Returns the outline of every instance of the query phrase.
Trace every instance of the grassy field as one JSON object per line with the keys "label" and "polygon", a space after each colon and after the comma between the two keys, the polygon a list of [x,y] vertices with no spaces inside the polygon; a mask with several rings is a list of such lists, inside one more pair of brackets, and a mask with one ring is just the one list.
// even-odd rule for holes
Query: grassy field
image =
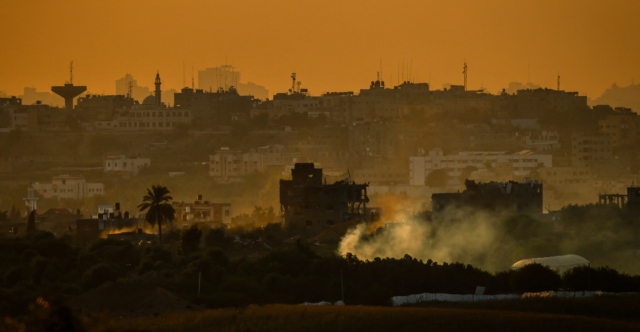
{"label": "grassy field", "polygon": [[622,320],[561,314],[490,309],[422,307],[403,307],[399,308],[387,307],[351,306],[341,307],[329,306],[268,305],[243,308],[223,309],[176,313],[166,315],[134,318],[115,318],[109,321],[94,322],[101,330],[122,331],[366,331],[535,331],[575,331],[579,330],[592,331],[636,331],[640,329],[640,320]]}

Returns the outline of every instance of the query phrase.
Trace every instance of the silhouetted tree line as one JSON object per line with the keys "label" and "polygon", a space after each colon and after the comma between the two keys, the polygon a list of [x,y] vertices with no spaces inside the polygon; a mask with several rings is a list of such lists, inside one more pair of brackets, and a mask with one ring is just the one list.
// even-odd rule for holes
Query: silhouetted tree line
{"label": "silhouetted tree line", "polygon": [[[262,248],[263,255],[255,257],[260,250],[254,250],[230,259],[229,254],[238,252],[236,246],[243,246],[221,229],[202,230],[193,227],[182,231],[167,232],[163,246],[138,246],[125,241],[101,239],[88,246],[76,246],[69,238],[58,239],[50,233],[38,231],[20,238],[0,238],[0,270],[2,274],[0,293],[0,312],[15,315],[26,313],[27,306],[39,297],[62,300],[71,298],[91,289],[112,283],[122,283],[134,285],[152,284],[165,288],[193,302],[209,307],[239,306],[268,303],[294,303],[341,300],[343,292],[345,303],[352,304],[386,305],[392,296],[413,294],[426,292],[464,294],[474,293],[476,286],[485,286],[488,294],[530,292],[552,290],[597,290],[619,292],[640,291],[640,276],[626,275],[608,267],[577,267],[561,275],[542,265],[529,265],[515,271],[509,270],[492,274],[472,266],[460,263],[441,263],[417,260],[408,255],[400,259],[388,258],[364,261],[351,254],[341,257],[334,255],[323,257],[302,241],[289,244],[284,243],[269,250]],[[279,226],[270,225],[251,235],[246,235],[244,239],[266,236],[278,232]],[[201,295],[197,295],[199,274],[201,278]]]}

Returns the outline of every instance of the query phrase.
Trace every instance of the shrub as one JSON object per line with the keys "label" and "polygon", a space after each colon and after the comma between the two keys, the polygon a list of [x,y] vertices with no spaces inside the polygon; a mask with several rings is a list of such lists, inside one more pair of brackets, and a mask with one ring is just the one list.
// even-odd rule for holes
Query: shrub
{"label": "shrub", "polygon": [[552,270],[548,267],[537,263],[529,264],[517,270],[513,275],[511,281],[512,289],[518,293],[531,292],[553,291],[558,289],[561,285],[561,279],[558,273]]}
{"label": "shrub", "polygon": [[113,267],[109,264],[105,263],[101,263],[94,266],[85,272],[82,277],[81,282],[82,287],[86,290],[97,287],[109,281],[115,281],[118,276],[116,272]]}
{"label": "shrub", "polygon": [[188,254],[193,253],[199,250],[200,242],[202,235],[202,231],[195,224],[190,227],[181,233],[181,240],[180,249],[183,254]]}

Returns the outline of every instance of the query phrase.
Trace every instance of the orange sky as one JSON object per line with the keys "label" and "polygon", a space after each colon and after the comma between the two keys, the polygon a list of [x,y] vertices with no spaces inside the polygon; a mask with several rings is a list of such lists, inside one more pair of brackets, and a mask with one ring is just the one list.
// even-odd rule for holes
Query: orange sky
{"label": "orange sky", "polygon": [[3,36],[0,51],[0,90],[8,94],[21,94],[24,86],[35,86],[40,92],[68,80],[68,63],[74,60],[74,83],[88,86],[88,92],[115,94],[115,80],[130,72],[140,85],[152,87],[156,70],[160,71],[165,89],[183,86],[183,62],[187,68],[187,82],[191,82],[191,65],[196,70],[223,64],[226,59],[240,70],[244,82],[250,81],[266,86],[271,93],[286,91],[290,84],[290,73],[295,70],[302,85],[315,95],[328,91],[358,90],[374,79],[382,61],[383,80],[395,84],[404,61],[406,70],[411,62],[414,81],[430,81],[434,89],[440,89],[444,83],[462,84],[462,67],[465,57],[469,67],[469,89],[484,87],[494,93],[513,81],[526,82],[529,76],[533,83],[555,88],[557,72],[562,76],[562,89],[577,91],[594,99],[613,83],[625,86],[640,78],[640,1],[562,1],[477,1],[402,1],[376,0],[360,1],[328,0],[264,1],[162,0],[150,1],[120,0],[98,1],[3,0],[0,26]]}

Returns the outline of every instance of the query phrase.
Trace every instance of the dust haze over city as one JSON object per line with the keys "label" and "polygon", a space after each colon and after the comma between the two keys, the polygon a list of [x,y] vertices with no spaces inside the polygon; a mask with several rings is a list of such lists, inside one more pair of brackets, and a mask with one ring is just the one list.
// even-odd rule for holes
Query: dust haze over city
{"label": "dust haze over city", "polygon": [[[0,313],[5,319],[0,330],[46,330],[57,324],[88,330],[176,330],[180,321],[193,319],[224,330],[388,330],[405,318],[404,330],[418,330],[424,324],[442,324],[431,315],[450,315],[473,326],[486,320],[493,330],[517,325],[493,309],[521,311],[532,328],[570,314],[572,324],[606,330],[632,330],[640,326],[636,292],[640,292],[640,86],[639,1],[487,1],[220,2],[216,1],[5,1],[1,27],[4,40],[0,58]],[[268,326],[259,324],[259,316],[293,317],[289,325],[275,318]],[[337,320],[324,321],[318,304],[329,305]],[[388,307],[403,304],[414,308],[392,314]],[[302,302],[317,322],[305,320]],[[182,329],[204,329],[195,323]],[[339,323],[346,316],[354,325]],[[360,315],[379,317],[369,322]]]}

